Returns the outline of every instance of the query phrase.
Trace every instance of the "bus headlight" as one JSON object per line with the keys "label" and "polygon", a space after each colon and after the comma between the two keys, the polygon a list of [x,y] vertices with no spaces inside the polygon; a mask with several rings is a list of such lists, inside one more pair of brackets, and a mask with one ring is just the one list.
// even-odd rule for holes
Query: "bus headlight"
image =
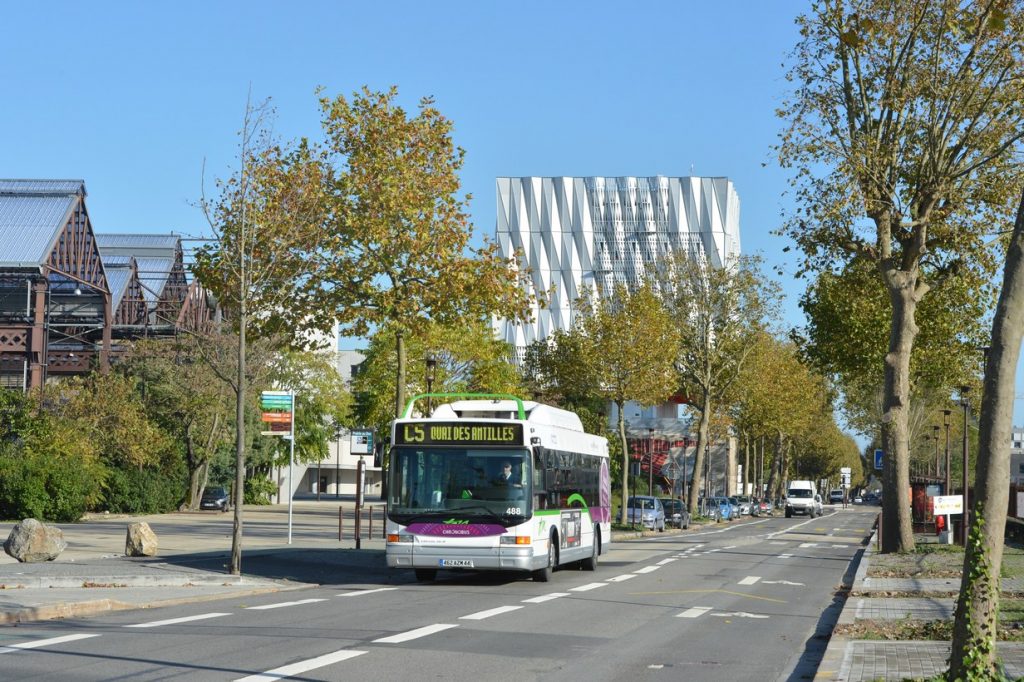
{"label": "bus headlight", "polygon": [[528,545],[532,544],[532,538],[528,536],[500,536],[500,544],[505,545]]}
{"label": "bus headlight", "polygon": [[413,543],[413,536],[405,534],[389,534],[387,537],[387,543]]}

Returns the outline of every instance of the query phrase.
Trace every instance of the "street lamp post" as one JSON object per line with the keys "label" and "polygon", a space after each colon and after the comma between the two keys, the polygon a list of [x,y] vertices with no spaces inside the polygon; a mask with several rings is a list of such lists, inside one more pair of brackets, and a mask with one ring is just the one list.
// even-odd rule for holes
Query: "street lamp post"
{"label": "street lamp post", "polygon": [[951,492],[951,460],[949,434],[950,418],[952,410],[948,409],[943,409],[943,418],[945,430],[945,453],[944,474],[945,478],[943,494],[948,496]]}
{"label": "street lamp post", "polygon": [[648,429],[649,434],[648,445],[649,445],[648,452],[649,476],[649,493],[652,497],[654,495],[653,486],[653,428]]}
{"label": "street lamp post", "polygon": [[940,427],[936,425],[933,428],[933,438],[935,442],[935,451],[934,470],[936,479],[939,476],[940,466],[939,439],[940,441],[939,433]]}
{"label": "street lamp post", "polygon": [[430,396],[432,389],[432,385],[434,380],[437,361],[435,356],[431,353],[428,353],[425,359],[426,369],[426,381],[428,397],[427,398],[427,416],[430,417],[432,406],[432,400]]}
{"label": "street lamp post", "polygon": [[962,455],[963,507],[961,534],[962,545],[966,547],[968,539],[969,519],[968,458],[968,434],[970,405],[969,396],[970,386],[960,386],[960,397],[964,415]]}

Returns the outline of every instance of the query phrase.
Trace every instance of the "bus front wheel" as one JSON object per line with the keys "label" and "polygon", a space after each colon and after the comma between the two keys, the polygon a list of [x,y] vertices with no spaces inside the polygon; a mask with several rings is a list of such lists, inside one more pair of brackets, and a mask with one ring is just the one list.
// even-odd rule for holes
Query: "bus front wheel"
{"label": "bus front wheel", "polygon": [[544,568],[533,571],[532,575],[535,582],[546,582],[550,581],[553,570],[557,563],[557,544],[556,537],[553,533],[549,541],[547,560],[547,564]]}

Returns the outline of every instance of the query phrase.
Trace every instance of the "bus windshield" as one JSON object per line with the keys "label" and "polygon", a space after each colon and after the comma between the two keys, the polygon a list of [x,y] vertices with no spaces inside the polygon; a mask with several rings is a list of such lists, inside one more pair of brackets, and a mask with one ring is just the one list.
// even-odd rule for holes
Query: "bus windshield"
{"label": "bus windshield", "polygon": [[443,446],[397,446],[391,450],[388,503],[388,515],[399,523],[426,520],[458,510],[460,518],[473,517],[481,522],[518,523],[532,514],[532,497],[529,452],[524,448],[474,448]]}

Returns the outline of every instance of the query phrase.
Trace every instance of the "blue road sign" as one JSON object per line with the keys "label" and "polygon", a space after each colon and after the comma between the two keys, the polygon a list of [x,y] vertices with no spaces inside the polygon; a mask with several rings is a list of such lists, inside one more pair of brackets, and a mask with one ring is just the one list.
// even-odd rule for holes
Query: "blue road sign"
{"label": "blue road sign", "polygon": [[883,460],[884,450],[880,449],[876,449],[874,452],[874,468],[877,470],[881,470],[883,467]]}

